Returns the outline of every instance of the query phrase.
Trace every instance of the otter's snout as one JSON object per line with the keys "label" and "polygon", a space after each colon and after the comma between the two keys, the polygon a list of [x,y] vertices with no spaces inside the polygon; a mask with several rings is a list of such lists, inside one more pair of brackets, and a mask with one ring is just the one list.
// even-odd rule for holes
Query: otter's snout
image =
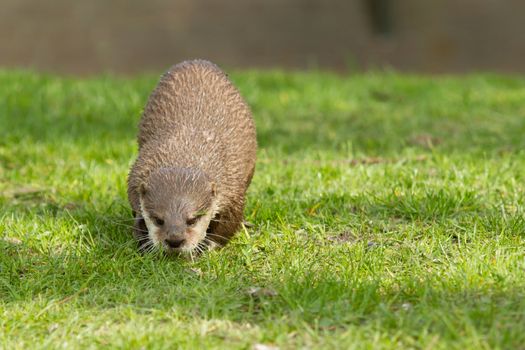
{"label": "otter's snout", "polygon": [[174,237],[172,237],[165,239],[165,243],[171,248],[179,248],[184,244],[185,240],[185,238],[178,236]]}

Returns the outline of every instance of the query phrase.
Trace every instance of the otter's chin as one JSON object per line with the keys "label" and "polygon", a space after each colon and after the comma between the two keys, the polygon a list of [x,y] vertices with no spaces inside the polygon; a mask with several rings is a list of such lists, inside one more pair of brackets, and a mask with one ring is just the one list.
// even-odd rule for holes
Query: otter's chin
{"label": "otter's chin", "polygon": [[186,248],[185,247],[179,248],[173,248],[166,245],[163,245],[159,248],[161,248],[162,252],[170,256],[178,257],[186,259],[190,259],[190,260],[201,255],[206,250],[198,246],[191,248],[190,247]]}
{"label": "otter's chin", "polygon": [[138,241],[139,249],[142,253],[160,253],[175,257],[179,257],[185,259],[192,259],[198,257],[208,251],[221,246],[219,244],[206,238],[204,238],[196,243],[177,248],[170,247],[167,243],[162,243],[158,240],[154,241],[147,235],[142,235]]}

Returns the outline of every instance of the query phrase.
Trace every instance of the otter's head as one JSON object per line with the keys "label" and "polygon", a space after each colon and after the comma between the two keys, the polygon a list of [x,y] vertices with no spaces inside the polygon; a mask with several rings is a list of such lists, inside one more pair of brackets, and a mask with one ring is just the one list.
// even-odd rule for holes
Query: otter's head
{"label": "otter's head", "polygon": [[150,175],[147,181],[141,184],[139,188],[140,201],[142,214],[148,231],[148,238],[155,245],[169,252],[173,251],[188,253],[200,248],[205,242],[206,232],[211,220],[216,213],[215,185],[201,170],[186,168],[161,168]]}

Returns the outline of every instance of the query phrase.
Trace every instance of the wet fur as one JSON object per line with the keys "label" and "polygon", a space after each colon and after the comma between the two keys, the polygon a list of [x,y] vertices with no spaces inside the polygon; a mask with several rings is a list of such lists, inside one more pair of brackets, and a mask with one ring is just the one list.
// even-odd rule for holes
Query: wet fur
{"label": "wet fur", "polygon": [[[149,177],[153,171],[167,167],[198,169],[203,172],[216,187],[216,197],[214,201],[216,212],[207,230],[210,239],[220,244],[226,243],[236,232],[243,221],[243,213],[246,191],[250,183],[254,172],[256,156],[256,133],[250,110],[238,91],[223,72],[215,65],[206,61],[197,60],[184,62],[173,67],[161,77],[160,81],[150,96],[139,125],[138,143],[139,147],[139,154],[129,173],[128,180],[128,197],[136,220],[134,233],[139,242],[144,242],[147,236],[144,220],[141,216],[140,187]],[[190,192],[193,185],[191,181],[184,185]]]}

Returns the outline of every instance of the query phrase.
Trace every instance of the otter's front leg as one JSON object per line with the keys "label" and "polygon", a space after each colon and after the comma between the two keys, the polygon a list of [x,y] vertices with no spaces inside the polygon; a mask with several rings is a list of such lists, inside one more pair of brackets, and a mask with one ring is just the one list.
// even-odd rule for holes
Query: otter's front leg
{"label": "otter's front leg", "polygon": [[244,218],[242,208],[237,210],[231,210],[227,212],[223,212],[216,215],[211,221],[207,231],[207,239],[221,246],[225,245],[230,239],[240,228],[242,224]]}

